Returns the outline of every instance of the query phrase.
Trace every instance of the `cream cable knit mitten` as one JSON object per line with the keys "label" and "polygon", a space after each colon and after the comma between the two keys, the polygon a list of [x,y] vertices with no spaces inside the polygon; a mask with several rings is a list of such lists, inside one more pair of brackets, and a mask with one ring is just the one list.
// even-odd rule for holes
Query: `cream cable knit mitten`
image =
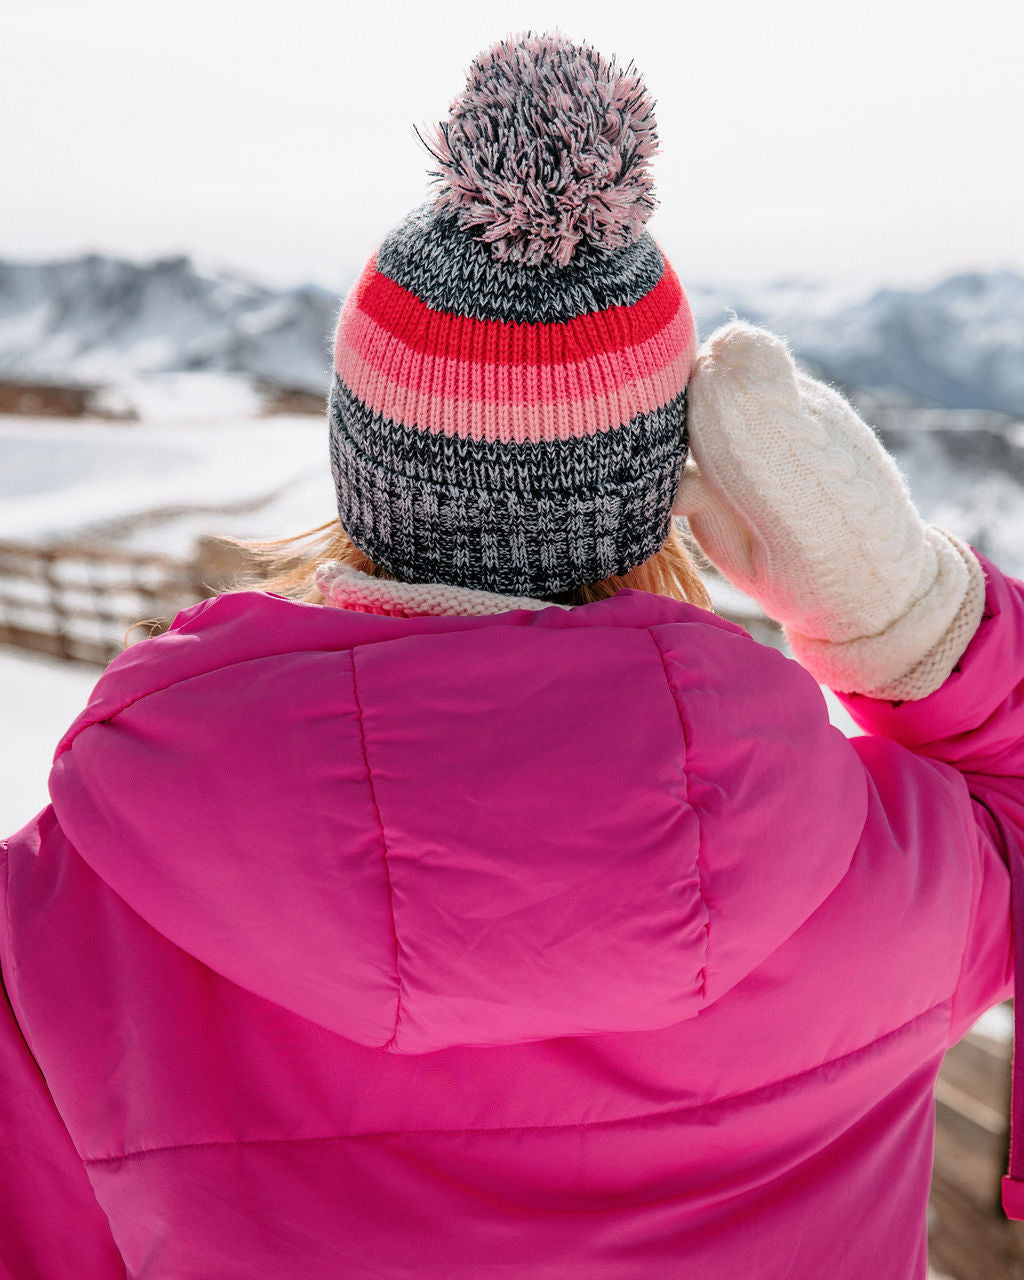
{"label": "cream cable knit mitten", "polygon": [[944,683],[981,621],[985,588],[983,571],[969,547],[937,528],[923,525],[894,462],[841,394],[798,371],[784,343],[770,332],[736,321],[717,330],[703,349],[687,389],[692,462],[682,475],[672,514],[687,516],[694,535],[713,564],[783,626],[794,654],[816,679],[834,689],[893,699],[921,699]]}

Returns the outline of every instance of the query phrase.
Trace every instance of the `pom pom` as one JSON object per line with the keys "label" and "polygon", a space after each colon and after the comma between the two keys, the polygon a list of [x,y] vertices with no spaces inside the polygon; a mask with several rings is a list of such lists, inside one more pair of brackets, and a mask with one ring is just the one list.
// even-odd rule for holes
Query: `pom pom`
{"label": "pom pom", "polygon": [[430,142],[424,142],[440,167],[432,175],[439,188],[434,208],[453,211],[464,228],[483,227],[481,236],[498,260],[536,266],[548,260],[565,267],[581,241],[603,251],[624,248],[639,234],[656,205],[648,161],[657,149],[654,102],[633,63],[622,69],[588,45],[572,43],[560,36],[527,34],[503,39],[474,60],[464,92],[452,104],[449,120],[437,126]]}

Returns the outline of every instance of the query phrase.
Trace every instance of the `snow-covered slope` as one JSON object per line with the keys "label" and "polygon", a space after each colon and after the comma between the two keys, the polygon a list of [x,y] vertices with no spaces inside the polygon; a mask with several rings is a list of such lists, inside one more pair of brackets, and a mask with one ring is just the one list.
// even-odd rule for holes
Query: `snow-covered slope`
{"label": "snow-covered slope", "polygon": [[[134,428],[86,420],[0,418],[0,539],[44,544],[115,539],[124,545],[188,557],[197,532],[232,532],[243,517],[242,530],[270,536],[300,531],[330,518],[334,508],[325,425],[314,416],[230,417],[214,422],[166,416]],[[252,514],[271,502],[280,504],[295,526],[269,527]],[[176,528],[182,515],[191,516],[187,536]],[[141,540],[130,531],[141,528]]]}
{"label": "snow-covered slope", "polygon": [[55,747],[61,736],[87,702],[98,674],[93,668],[0,646],[0,704],[8,731],[0,741],[0,837],[8,837],[48,803],[47,780]]}
{"label": "snow-covered slope", "polygon": [[[238,373],[320,393],[325,389],[330,367],[329,340],[338,307],[337,295],[313,286],[278,291],[237,275],[199,269],[185,256],[144,264],[94,255],[49,263],[0,262],[0,377],[107,384],[159,371],[204,370]],[[852,387],[884,387],[904,393],[920,403],[955,408],[987,408],[1024,417],[1024,275],[1007,271],[958,275],[926,290],[883,289],[866,296],[813,281],[790,281],[754,288],[723,289],[685,281],[701,334],[706,334],[732,311],[787,336],[794,350],[830,378]]]}

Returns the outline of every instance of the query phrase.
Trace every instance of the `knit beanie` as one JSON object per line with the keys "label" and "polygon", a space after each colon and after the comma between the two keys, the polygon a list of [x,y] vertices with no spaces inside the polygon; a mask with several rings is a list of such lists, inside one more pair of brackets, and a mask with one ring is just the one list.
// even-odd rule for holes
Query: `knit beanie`
{"label": "knit beanie", "polygon": [[524,35],[501,40],[474,60],[465,89],[426,143],[436,162],[434,197],[388,233],[344,302],[336,329],[329,409],[331,459],[341,524],[356,547],[400,581],[444,583],[511,595],[549,596],[629,571],[658,551],[668,535],[672,503],[687,450],[685,390],[696,351],[693,319],[679,280],[644,225],[655,205],[648,161],[658,146],[652,99],[637,70],[556,35]]}

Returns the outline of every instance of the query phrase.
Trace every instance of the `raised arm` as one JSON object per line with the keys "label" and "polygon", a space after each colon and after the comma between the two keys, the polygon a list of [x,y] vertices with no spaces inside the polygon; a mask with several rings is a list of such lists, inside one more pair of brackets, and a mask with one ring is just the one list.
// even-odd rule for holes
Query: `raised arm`
{"label": "raised arm", "polygon": [[[676,505],[713,563],[783,625],[794,654],[818,681],[838,691],[854,717],[872,736],[853,743],[895,828],[918,831],[923,866],[957,848],[968,866],[971,922],[964,949],[950,1032],[952,1041],[988,1006],[1007,995],[1011,973],[1009,860],[1024,855],[1024,588],[953,537],[921,520],[893,460],[840,394],[797,370],[782,340],[763,330],[735,322],[717,331],[702,351],[690,384],[691,440],[695,462],[681,479]],[[959,835],[946,823],[940,840],[929,840],[925,822],[905,821],[910,814],[926,815],[936,785],[956,812]],[[938,764],[923,768],[921,756]]]}

